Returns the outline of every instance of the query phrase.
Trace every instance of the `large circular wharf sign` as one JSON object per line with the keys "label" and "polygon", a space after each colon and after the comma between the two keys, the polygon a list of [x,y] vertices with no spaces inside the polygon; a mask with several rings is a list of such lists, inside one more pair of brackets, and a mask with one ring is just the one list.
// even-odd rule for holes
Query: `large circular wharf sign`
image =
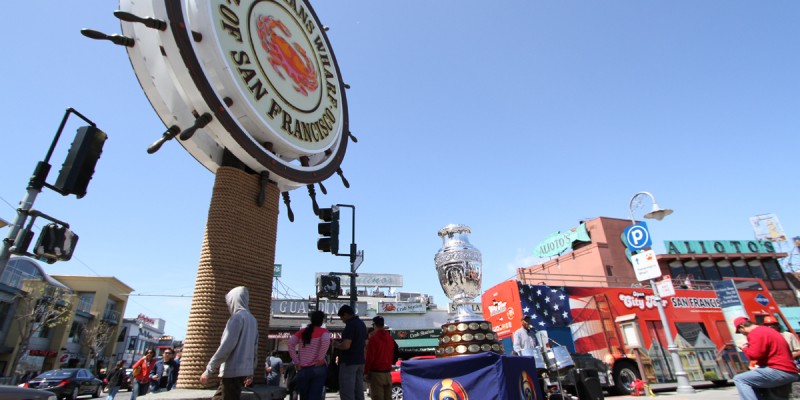
{"label": "large circular wharf sign", "polygon": [[129,57],[141,85],[152,105],[166,126],[186,129],[205,116],[204,125],[182,144],[195,158],[213,172],[222,163],[226,151],[257,172],[268,171],[281,190],[289,190],[326,179],[338,169],[344,157],[348,136],[348,114],[342,78],[328,39],[318,18],[307,2],[292,0],[158,0],[144,1],[122,0],[121,10],[143,17],[152,17],[168,22],[164,30],[150,28],[141,23],[122,22],[123,35],[134,38],[136,44],[128,49]]}

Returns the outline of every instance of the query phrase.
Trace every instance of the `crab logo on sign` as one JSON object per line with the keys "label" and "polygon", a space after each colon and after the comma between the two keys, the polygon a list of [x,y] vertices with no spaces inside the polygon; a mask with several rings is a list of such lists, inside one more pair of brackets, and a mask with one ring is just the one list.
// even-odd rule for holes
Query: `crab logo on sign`
{"label": "crab logo on sign", "polygon": [[181,144],[209,170],[214,171],[224,163],[223,158],[232,155],[254,171],[270,173],[268,177],[284,191],[323,181],[340,170],[349,138],[348,117],[344,86],[334,54],[320,22],[308,2],[271,0],[145,1],[121,0],[121,11],[141,16],[149,15],[166,22],[163,31],[124,19],[122,25],[124,35],[135,40],[135,45],[126,49],[143,90],[164,123],[181,136]]}

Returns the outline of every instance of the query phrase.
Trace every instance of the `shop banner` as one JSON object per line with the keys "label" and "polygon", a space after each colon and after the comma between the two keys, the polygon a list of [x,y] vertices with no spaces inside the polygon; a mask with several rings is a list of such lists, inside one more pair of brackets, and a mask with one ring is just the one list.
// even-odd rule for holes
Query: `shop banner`
{"label": "shop banner", "polygon": [[591,240],[586,229],[585,223],[580,225],[565,232],[558,232],[551,234],[538,244],[534,250],[534,254],[538,257],[551,257],[556,256],[571,248],[573,242],[577,241],[590,242]]}
{"label": "shop banner", "polygon": [[736,333],[733,321],[736,317],[744,316],[749,318],[740,297],[737,289],[733,280],[724,280],[720,281],[711,281],[717,295],[726,323],[730,330],[735,343],[737,347],[742,347],[747,343],[746,336]]}
{"label": "shop banner", "polygon": [[401,366],[403,394],[405,398],[433,400],[443,399],[462,400],[513,400],[544,399],[543,393],[538,381],[532,357],[506,356],[489,352],[480,354],[448,358],[413,360],[404,361]]}

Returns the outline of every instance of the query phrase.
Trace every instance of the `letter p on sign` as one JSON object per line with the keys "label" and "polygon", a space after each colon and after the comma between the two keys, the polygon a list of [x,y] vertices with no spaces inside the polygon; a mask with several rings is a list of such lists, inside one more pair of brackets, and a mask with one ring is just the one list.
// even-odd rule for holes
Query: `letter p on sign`
{"label": "letter p on sign", "polygon": [[632,252],[637,252],[653,245],[649,231],[645,222],[639,222],[639,223],[632,225],[625,229],[624,235],[628,249]]}

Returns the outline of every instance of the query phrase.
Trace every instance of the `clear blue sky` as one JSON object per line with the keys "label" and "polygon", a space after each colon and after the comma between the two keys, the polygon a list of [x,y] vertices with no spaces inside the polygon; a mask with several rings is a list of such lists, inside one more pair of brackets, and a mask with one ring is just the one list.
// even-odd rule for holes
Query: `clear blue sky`
{"label": "clear blue sky", "polygon": [[[800,1],[574,1],[441,2],[415,1],[312,1],[324,25],[330,26],[329,36],[349,90],[350,127],[360,142],[349,147],[342,167],[352,187],[345,190],[336,175],[324,183],[330,194],[318,198],[321,207],[336,203],[357,205],[356,241],[367,257],[359,272],[405,274],[405,290],[431,293],[441,306],[447,302],[436,278],[433,256],[442,244],[436,232],[450,222],[472,226],[472,243],[483,252],[485,289],[514,275],[515,268],[536,264],[532,248],[548,234],[575,226],[579,220],[600,216],[627,218],[631,195],[646,189],[675,214],[650,226],[660,253],[665,239],[752,239],[749,216],[776,212],[789,236],[800,234],[797,173],[800,118]],[[173,140],[152,156],[144,151],[165,129],[143,94],[123,48],[80,36],[81,27],[119,33],[115,2],[49,1],[5,3],[0,77],[3,125],[0,217],[10,221],[36,163],[43,158],[66,108],[75,107],[110,135],[85,199],[78,200],[44,190],[34,208],[70,223],[80,239],[73,261],[45,266],[49,274],[114,275],[141,294],[173,294],[187,297],[132,296],[125,316],[141,314],[167,319],[167,333],[184,338],[213,177]],[[347,258],[316,252],[316,219],[305,189],[291,192],[296,221],[290,224],[281,205],[276,261],[284,266],[282,281],[302,297],[313,293],[315,271],[347,271]],[[72,121],[53,158],[50,182],[54,181],[79,121]]]}

